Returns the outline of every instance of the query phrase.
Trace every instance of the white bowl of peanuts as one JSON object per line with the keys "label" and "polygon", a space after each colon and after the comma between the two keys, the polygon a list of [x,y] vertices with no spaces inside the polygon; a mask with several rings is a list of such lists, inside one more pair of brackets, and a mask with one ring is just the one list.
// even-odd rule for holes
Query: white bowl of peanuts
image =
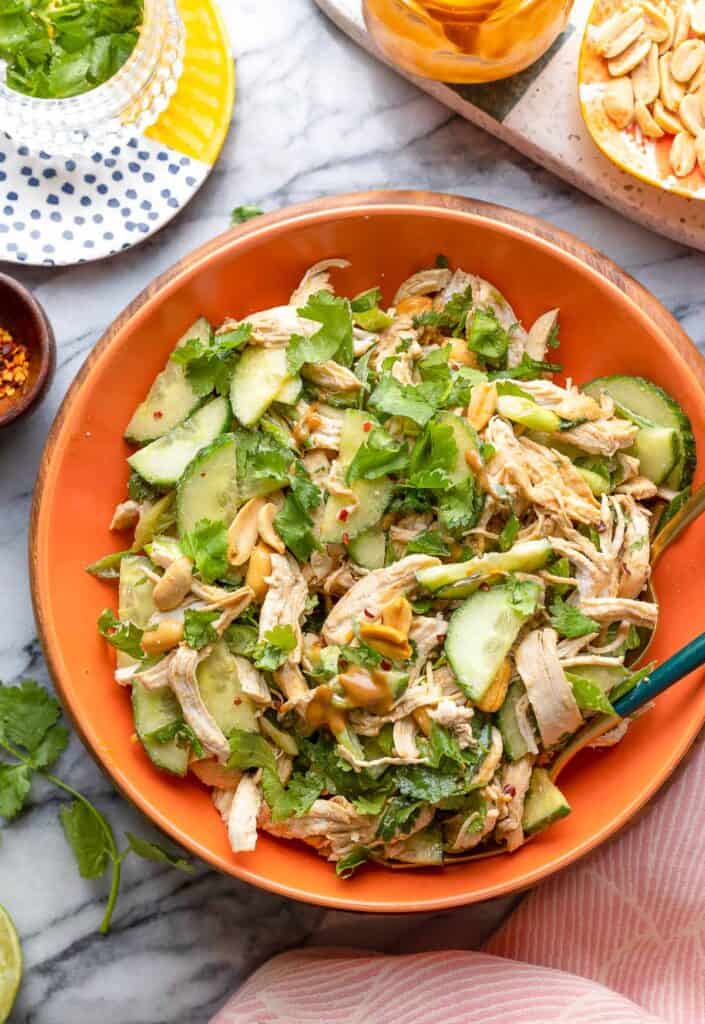
{"label": "white bowl of peanuts", "polygon": [[654,186],[692,198],[705,199],[705,0],[596,0],[589,16],[581,51],[578,76],[580,107],[591,136],[603,153],[623,170]]}

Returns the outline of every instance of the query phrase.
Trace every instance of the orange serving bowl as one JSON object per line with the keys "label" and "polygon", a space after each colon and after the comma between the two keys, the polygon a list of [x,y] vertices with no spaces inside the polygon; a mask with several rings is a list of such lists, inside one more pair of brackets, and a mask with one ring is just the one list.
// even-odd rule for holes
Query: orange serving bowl
{"label": "orange serving bowl", "polygon": [[[648,293],[604,257],[552,227],[512,211],[461,198],[423,193],[385,192],[325,199],[253,220],[213,240],[151,284],[114,323],[92,353],[68,393],[48,440],[36,489],[30,547],[34,603],[44,649],[57,688],[83,738],[123,792],[171,837],[218,869],[278,893],[324,905],[362,911],[420,911],[461,905],[528,887],[580,857],[616,832],[657,790],[687,750],[705,719],[705,689],[697,672],[657,700],[656,709],[638,719],[617,748],[580,755],[560,779],[574,812],[515,853],[438,869],[407,871],[368,866],[350,881],[339,881],[332,867],[305,846],[261,834],[254,854],[234,855],[208,793],[195,779],[176,780],[154,768],[135,739],[128,691],[113,683],[113,653],[96,632],[95,621],[104,606],[116,606],[115,588],[84,573],[84,566],[121,543],[108,529],[113,507],[124,496],[127,473],[122,429],[179,336],[202,313],[213,323],[285,302],[306,268],[326,256],[349,258],[350,269],[334,273],[338,289],[349,296],[381,282],[387,304],[399,283],[410,273],[433,262],[437,254],[496,283],[526,324],[551,307],[561,307],[561,362],[577,382],[612,373],[640,373],[667,389],[689,413],[698,443],[705,452],[705,370],[700,356],[669,314]],[[705,622],[701,566],[705,542],[705,519],[698,521],[667,551],[654,574],[662,605],[652,656],[661,660],[691,639]]]}

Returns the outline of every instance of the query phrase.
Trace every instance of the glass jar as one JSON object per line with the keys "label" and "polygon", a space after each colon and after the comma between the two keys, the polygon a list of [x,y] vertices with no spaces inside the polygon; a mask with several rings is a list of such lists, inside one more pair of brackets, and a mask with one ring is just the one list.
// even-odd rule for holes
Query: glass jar
{"label": "glass jar", "polygon": [[364,0],[363,8],[367,27],[384,54],[394,63],[414,74],[446,82],[475,83],[492,81],[510,76],[526,68],[546,52],[566,25],[573,0]]}
{"label": "glass jar", "polygon": [[144,15],[137,42],[126,62],[110,79],[89,91],[66,99],[48,99],[31,97],[9,88],[5,81],[5,64],[0,60],[0,128],[13,139],[35,150],[43,150],[52,155],[89,155],[109,148],[141,133],[155,122],[168,105],[183,70],[185,31],[175,0],[144,0]]}

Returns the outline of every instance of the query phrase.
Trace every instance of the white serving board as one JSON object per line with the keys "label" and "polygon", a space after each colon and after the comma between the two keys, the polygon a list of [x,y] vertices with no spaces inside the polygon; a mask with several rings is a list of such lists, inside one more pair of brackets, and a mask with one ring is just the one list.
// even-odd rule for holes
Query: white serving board
{"label": "white serving board", "polygon": [[[577,95],[577,71],[579,48],[592,0],[575,0],[569,25],[546,55],[533,66],[520,74],[496,83],[467,86],[440,83],[401,72],[405,77],[468,120],[476,124],[595,198],[642,225],[684,244],[705,251],[705,201],[682,198],[648,185],[621,171],[603,156],[592,141],[581,117]],[[375,45],[365,26],[362,14],[362,0],[315,0],[319,7],[352,39],[381,60],[388,63]]]}

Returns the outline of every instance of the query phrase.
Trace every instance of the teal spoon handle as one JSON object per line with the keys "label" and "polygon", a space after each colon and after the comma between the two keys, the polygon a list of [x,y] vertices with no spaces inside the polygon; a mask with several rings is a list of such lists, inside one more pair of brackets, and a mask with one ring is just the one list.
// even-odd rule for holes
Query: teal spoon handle
{"label": "teal spoon handle", "polygon": [[705,664],[705,634],[704,632],[655,669],[630,691],[614,703],[615,712],[622,717],[628,716],[695,669]]}

